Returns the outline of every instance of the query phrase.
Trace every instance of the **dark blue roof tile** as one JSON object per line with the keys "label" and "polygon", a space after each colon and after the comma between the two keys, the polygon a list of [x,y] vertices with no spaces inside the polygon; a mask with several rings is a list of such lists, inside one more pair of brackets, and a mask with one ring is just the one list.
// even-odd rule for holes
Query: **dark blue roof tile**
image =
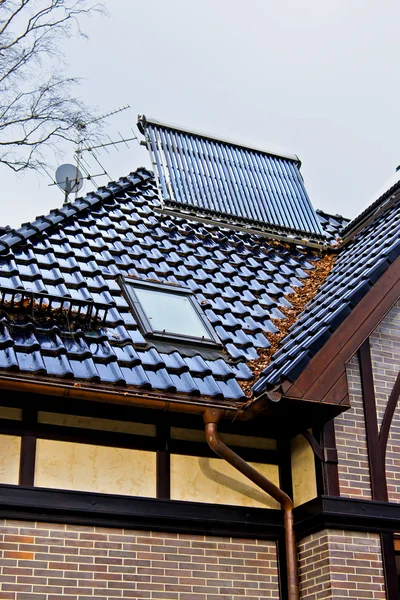
{"label": "dark blue roof tile", "polygon": [[150,381],[141,365],[131,367],[126,367],[122,366],[121,369],[122,374],[126,382],[126,384],[130,385],[144,388],[149,389],[152,387]]}
{"label": "dark blue roof tile", "polygon": [[202,378],[198,377],[193,377],[195,384],[199,390],[201,395],[209,396],[223,399],[223,393],[212,376],[207,376]]}
{"label": "dark blue roof tile", "polygon": [[220,390],[221,390],[222,396],[228,399],[240,400],[244,400],[246,398],[245,394],[242,389],[238,383],[235,379],[228,379],[230,380],[223,381],[217,380],[217,384]]}
{"label": "dark blue roof tile", "polygon": [[83,379],[95,382],[100,382],[101,379],[93,361],[92,358],[86,358],[78,357],[80,358],[75,358],[69,357],[69,363],[73,371],[74,377],[78,379]]}
{"label": "dark blue roof tile", "polygon": [[170,374],[170,377],[175,387],[177,392],[185,393],[191,395],[195,395],[200,396],[200,391],[193,378],[188,372],[184,372],[179,375],[177,374]]}
{"label": "dark blue roof tile", "polygon": [[173,381],[169,375],[165,368],[161,368],[156,371],[150,371],[150,370],[146,372],[148,378],[153,388],[159,390],[164,390],[172,393],[177,391]]}
{"label": "dark blue roof tile", "polygon": [[19,368],[22,371],[26,371],[32,373],[45,373],[46,371],[42,356],[39,350],[30,350],[29,351],[17,350],[15,352]]}
{"label": "dark blue roof tile", "polygon": [[74,373],[66,356],[62,354],[56,356],[49,356],[43,355],[43,359],[46,370],[49,375],[61,377],[73,377]]}
{"label": "dark blue roof tile", "polygon": [[209,365],[199,354],[195,356],[190,358],[183,358],[188,367],[190,372],[194,375],[199,375],[204,376],[212,374],[212,370]]}
{"label": "dark blue roof tile", "polygon": [[235,365],[233,365],[233,369],[236,377],[239,380],[248,380],[253,378],[253,374],[251,370],[245,362],[240,362]]}
{"label": "dark blue roof tile", "polygon": [[0,368],[2,369],[16,371],[19,369],[19,366],[14,348],[7,346],[0,346]]}

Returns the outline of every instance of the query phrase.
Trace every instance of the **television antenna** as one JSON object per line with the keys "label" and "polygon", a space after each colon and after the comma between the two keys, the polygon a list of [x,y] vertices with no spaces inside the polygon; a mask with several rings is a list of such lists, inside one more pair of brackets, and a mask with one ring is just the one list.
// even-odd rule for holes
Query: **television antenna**
{"label": "television antenna", "polygon": [[[92,145],[85,141],[85,131],[88,126],[100,121],[106,119],[130,108],[130,105],[126,105],[94,118],[93,120],[80,123],[76,126],[79,133],[79,138],[76,142],[76,147],[74,153],[75,165],[62,165],[56,170],[55,180],[51,176],[52,182],[50,186],[56,185],[65,192],[64,203],[69,202],[69,195],[73,193],[77,194],[82,187],[85,179],[91,181],[95,188],[98,189],[96,179],[100,177],[107,176],[111,181],[112,178],[103,165],[100,160],[100,151],[104,149],[108,154],[111,148],[119,151],[119,145],[123,144],[130,149],[129,142],[135,141],[140,144],[138,137],[133,129],[131,129],[132,135],[125,137],[118,131],[119,139],[113,139],[107,134],[104,142]],[[92,174],[92,167],[87,159],[90,156],[99,168],[99,173]],[[60,171],[61,175],[57,175]],[[48,175],[50,174],[45,170]]]}

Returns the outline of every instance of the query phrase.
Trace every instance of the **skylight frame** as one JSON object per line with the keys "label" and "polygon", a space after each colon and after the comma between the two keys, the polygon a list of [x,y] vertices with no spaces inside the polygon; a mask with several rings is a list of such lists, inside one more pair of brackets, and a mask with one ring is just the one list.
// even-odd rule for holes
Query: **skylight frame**
{"label": "skylight frame", "polygon": [[[214,329],[198,302],[193,292],[190,288],[155,282],[120,277],[119,282],[128,303],[132,310],[141,331],[144,336],[149,339],[180,342],[186,344],[210,347],[222,347],[222,343]],[[201,337],[190,335],[183,335],[179,333],[171,331],[154,329],[143,304],[136,293],[135,289],[152,290],[156,292],[166,293],[173,295],[186,297],[189,301],[191,306],[209,337]]]}

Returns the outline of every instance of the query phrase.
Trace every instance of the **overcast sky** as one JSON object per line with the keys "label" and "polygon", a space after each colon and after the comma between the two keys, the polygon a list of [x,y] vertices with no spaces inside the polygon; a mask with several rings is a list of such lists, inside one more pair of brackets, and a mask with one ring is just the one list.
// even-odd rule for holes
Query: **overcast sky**
{"label": "overcast sky", "polygon": [[[69,75],[85,78],[78,92],[89,104],[98,106],[102,113],[128,103],[132,108],[109,120],[104,132],[117,139],[119,132],[129,137],[138,113],[225,138],[233,138],[263,148],[279,148],[298,155],[302,162],[302,173],[313,205],[328,212],[353,216],[374,199],[374,194],[393,173],[400,162],[399,76],[400,66],[400,2],[395,0],[182,0],[103,0],[110,17],[96,17],[82,24],[91,39],[70,41],[65,46]],[[19,177],[1,167],[2,195],[1,223],[16,226],[62,204],[63,197],[46,176],[33,173]],[[146,149],[134,143],[130,148],[102,152],[101,161],[112,178],[116,179],[149,162]],[[73,162],[72,147],[64,156],[64,162]],[[54,173],[54,157],[49,156],[49,170]],[[107,177],[97,179],[98,184],[107,184]],[[93,190],[86,182],[84,191]],[[92,175],[100,171],[93,165]]]}

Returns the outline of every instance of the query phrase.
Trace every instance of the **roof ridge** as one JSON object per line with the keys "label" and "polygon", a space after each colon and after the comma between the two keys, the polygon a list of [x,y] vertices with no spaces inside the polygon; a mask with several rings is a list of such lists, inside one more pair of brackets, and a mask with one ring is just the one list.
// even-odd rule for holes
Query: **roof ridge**
{"label": "roof ridge", "polygon": [[[117,181],[112,181],[96,190],[76,199],[60,208],[53,209],[46,215],[37,216],[34,221],[22,224],[18,229],[11,228],[6,232],[0,235],[0,254],[8,253],[10,249],[19,243],[28,241],[32,236],[48,231],[52,227],[61,223],[69,218],[78,214],[82,211],[93,207],[98,203],[103,201],[113,196],[117,192],[126,190],[153,177],[153,173],[145,167],[140,167],[126,176],[121,178]],[[114,187],[118,189],[110,189]]]}
{"label": "roof ridge", "polygon": [[[344,228],[342,232],[344,238],[349,235],[351,235],[357,228],[357,234],[368,225],[387,209],[391,207],[390,202],[385,202],[391,199],[392,195],[400,189],[400,181],[398,181],[363,211],[348,223]],[[382,211],[378,210],[382,207]],[[372,220],[368,220],[370,216]]]}

